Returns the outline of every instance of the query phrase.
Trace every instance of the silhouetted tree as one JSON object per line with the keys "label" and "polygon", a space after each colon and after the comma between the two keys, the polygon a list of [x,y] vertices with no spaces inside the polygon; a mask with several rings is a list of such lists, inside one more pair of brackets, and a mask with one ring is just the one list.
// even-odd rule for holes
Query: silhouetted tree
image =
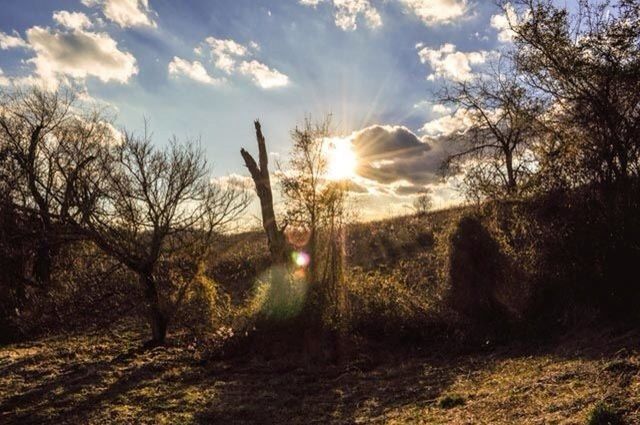
{"label": "silhouetted tree", "polygon": [[[151,345],[164,343],[168,324],[188,286],[196,275],[200,260],[207,254],[212,238],[243,211],[247,205],[247,198],[242,191],[212,183],[203,151],[192,143],[180,144],[174,138],[166,149],[160,150],[152,145],[150,137],[145,129],[144,137],[137,137],[130,133],[125,133],[121,142],[110,145],[101,158],[101,170],[93,174],[78,191],[79,204],[87,209],[82,221],[78,223],[97,245],[136,273],[145,295],[152,333]],[[174,299],[170,297],[171,289],[179,284]]]}
{"label": "silhouetted tree", "polygon": [[554,120],[551,126],[559,140],[550,152],[557,157],[562,154],[572,155],[569,161],[577,164],[576,173],[573,177],[576,181],[593,181],[607,183],[619,182],[625,184],[633,177],[638,175],[640,159],[640,6],[636,0],[607,1],[580,0],[576,13],[572,13],[548,0],[520,0],[514,3],[523,19],[510,23],[515,35],[516,63],[537,96],[554,105],[550,115]]}
{"label": "silhouetted tree", "polygon": [[111,127],[101,112],[78,103],[72,91],[60,90],[53,92],[32,88],[27,90],[11,89],[0,94],[0,144],[3,155],[3,184],[5,188],[4,200],[13,204],[23,213],[31,215],[37,222],[37,229],[32,229],[37,235],[37,246],[33,268],[34,284],[42,288],[47,288],[51,278],[53,257],[63,244],[78,238],[78,234],[69,234],[66,222],[68,218],[79,213],[72,201],[75,183],[97,157],[97,150],[112,137]]}
{"label": "silhouetted tree", "polygon": [[[344,233],[346,183],[327,180],[328,161],[327,150],[330,122],[328,118],[321,122],[314,123],[308,118],[302,127],[297,127],[292,131],[293,147],[288,169],[284,171],[281,181],[283,195],[286,202],[288,224],[296,231],[305,235],[303,247],[298,247],[308,253],[310,260],[307,270],[308,289],[302,319],[306,322],[305,339],[305,351],[313,357],[318,357],[320,348],[328,348],[339,355],[340,328],[343,314],[346,307],[346,298],[343,285]],[[322,346],[328,343],[331,347]]]}
{"label": "silhouetted tree", "polygon": [[291,291],[292,287],[289,267],[291,248],[284,234],[286,224],[280,227],[275,215],[270,175],[268,165],[268,157],[265,139],[259,121],[255,121],[256,140],[258,145],[259,159],[258,163],[245,149],[241,149],[241,154],[246,166],[250,172],[260,203],[263,226],[267,239],[270,255],[269,281],[270,285],[266,311],[271,316],[274,312],[279,319],[289,316],[293,312],[291,308],[285,308],[293,303]]}
{"label": "silhouetted tree", "polygon": [[304,247],[310,257],[310,262],[308,268],[308,279],[311,285],[315,285],[318,281],[319,274],[318,251],[318,233],[324,211],[323,194],[326,180],[327,166],[326,147],[329,134],[329,119],[319,123],[313,123],[310,119],[306,119],[303,128],[297,127],[291,132],[293,143],[288,169],[284,172],[281,180],[282,192],[286,202],[286,213],[287,221],[298,230],[306,233],[306,243]]}

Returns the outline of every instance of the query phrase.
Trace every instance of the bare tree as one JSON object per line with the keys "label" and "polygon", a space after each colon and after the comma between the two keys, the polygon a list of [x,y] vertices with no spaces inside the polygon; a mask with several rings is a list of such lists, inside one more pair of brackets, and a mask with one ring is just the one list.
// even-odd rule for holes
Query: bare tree
{"label": "bare tree", "polygon": [[88,108],[77,102],[72,91],[60,90],[54,93],[34,88],[27,90],[11,89],[0,94],[0,144],[4,159],[3,167],[7,190],[5,201],[10,202],[23,212],[32,215],[38,223],[37,234],[38,244],[33,269],[34,283],[41,287],[47,287],[51,278],[52,261],[62,244],[79,237],[68,233],[69,228],[65,224],[67,218],[78,213],[72,201],[75,185],[79,177],[97,158],[97,151],[111,136],[111,126],[101,111]]}
{"label": "bare tree", "polygon": [[347,182],[333,182],[327,179],[328,164],[326,146],[329,133],[330,122],[328,118],[319,123],[314,123],[308,118],[302,127],[297,127],[292,131],[293,147],[288,168],[283,172],[282,183],[282,192],[286,202],[288,222],[293,229],[306,235],[304,246],[299,248],[308,253],[310,260],[307,270],[308,289],[302,318],[305,322],[304,344],[306,353],[310,359],[316,359],[327,348],[339,358],[341,337],[343,329],[343,316],[346,311],[346,298],[343,282],[343,275],[346,190]]}
{"label": "bare tree", "polygon": [[526,192],[532,172],[532,150],[538,130],[535,118],[543,111],[543,105],[528,94],[516,75],[511,71],[501,72],[498,65],[491,76],[479,76],[469,81],[460,82],[446,88],[441,97],[442,102],[461,108],[468,123],[468,128],[452,137],[458,144],[458,152],[448,157],[444,167],[457,172],[464,170],[464,184],[467,195],[473,199],[511,197],[516,197]]}
{"label": "bare tree", "polygon": [[293,144],[288,170],[284,173],[281,181],[283,195],[287,201],[286,208],[287,221],[298,230],[307,233],[305,248],[310,257],[308,281],[313,285],[317,283],[319,275],[318,252],[318,233],[324,208],[323,195],[327,170],[326,145],[326,140],[329,135],[329,118],[319,123],[314,123],[307,117],[302,128],[296,127],[291,133]]}
{"label": "bare tree", "polygon": [[126,132],[121,143],[113,144],[105,151],[101,159],[101,169],[91,175],[77,192],[79,202],[85,209],[83,220],[78,223],[97,245],[136,273],[141,287],[144,291],[152,334],[151,345],[163,344],[169,322],[179,305],[198,268],[199,261],[207,254],[212,238],[234,220],[247,206],[247,198],[244,192],[231,188],[225,188],[212,183],[203,151],[194,143],[179,144],[174,138],[166,149],[160,150],[152,145],[147,129],[141,138]]}

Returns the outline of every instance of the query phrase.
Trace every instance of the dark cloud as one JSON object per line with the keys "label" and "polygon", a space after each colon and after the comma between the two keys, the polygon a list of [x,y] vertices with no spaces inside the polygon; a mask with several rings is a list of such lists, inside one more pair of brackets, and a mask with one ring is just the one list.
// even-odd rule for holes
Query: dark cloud
{"label": "dark cloud", "polygon": [[356,134],[352,141],[354,149],[360,157],[372,161],[379,159],[409,157],[431,150],[430,146],[422,142],[418,137],[405,127],[395,126],[396,127],[375,125],[360,131]]}
{"label": "dark cloud", "polygon": [[416,195],[420,194],[429,193],[429,189],[424,186],[418,185],[404,186],[400,186],[395,188],[395,194],[401,196]]}
{"label": "dark cloud", "polygon": [[358,175],[385,184],[405,180],[414,185],[423,185],[436,182],[440,177],[439,172],[442,162],[446,157],[446,153],[442,147],[442,139],[423,140],[406,128],[399,126],[384,126],[376,125],[355,133],[352,138],[353,147],[359,158]]}

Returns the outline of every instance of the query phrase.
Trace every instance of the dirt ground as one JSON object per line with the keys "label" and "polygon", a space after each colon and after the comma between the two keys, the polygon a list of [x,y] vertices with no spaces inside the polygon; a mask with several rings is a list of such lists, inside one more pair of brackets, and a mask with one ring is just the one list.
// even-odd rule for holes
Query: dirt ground
{"label": "dirt ground", "polygon": [[12,424],[195,423],[250,424],[278,423],[295,424],[357,423],[488,424],[585,424],[595,406],[605,405],[619,413],[628,424],[640,424],[640,333],[604,330],[572,335],[538,347],[490,347],[476,354],[448,356],[425,348],[420,352],[398,353],[381,358],[371,355],[362,355],[343,367],[325,367],[244,359],[232,362],[203,361],[196,350],[176,343],[144,352],[138,349],[145,335],[143,328],[120,328],[114,330],[76,335],[58,335],[32,342],[0,347],[0,424]]}

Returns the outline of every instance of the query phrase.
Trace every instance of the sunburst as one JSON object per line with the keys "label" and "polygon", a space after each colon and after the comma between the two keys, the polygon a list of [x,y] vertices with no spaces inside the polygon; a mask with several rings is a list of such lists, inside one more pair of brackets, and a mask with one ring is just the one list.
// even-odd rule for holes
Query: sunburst
{"label": "sunburst", "polygon": [[356,170],[358,163],[357,156],[352,147],[351,140],[340,138],[332,138],[327,141],[327,169],[326,178],[332,180],[345,180],[350,179],[356,176]]}

